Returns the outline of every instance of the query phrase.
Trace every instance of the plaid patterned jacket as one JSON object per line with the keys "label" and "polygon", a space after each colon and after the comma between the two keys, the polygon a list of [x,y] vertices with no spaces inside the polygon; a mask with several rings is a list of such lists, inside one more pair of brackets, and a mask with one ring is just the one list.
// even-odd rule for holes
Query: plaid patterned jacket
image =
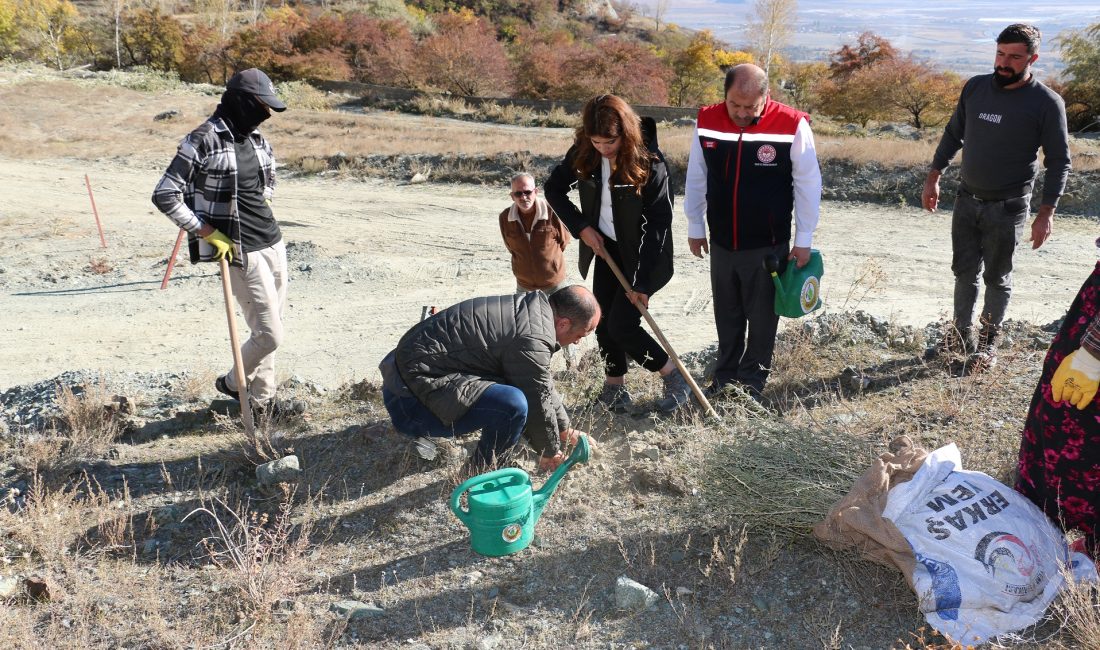
{"label": "plaid patterned jacket", "polygon": [[[196,233],[206,222],[235,240],[234,265],[240,262],[239,217],[237,209],[237,164],[232,133],[220,117],[213,116],[181,140],[176,154],[154,190],[151,202],[181,228],[187,230],[192,263],[212,260],[215,250]],[[275,184],[275,162],[272,150],[265,138],[256,130],[248,137],[255,148],[264,178],[264,199],[271,199]]]}

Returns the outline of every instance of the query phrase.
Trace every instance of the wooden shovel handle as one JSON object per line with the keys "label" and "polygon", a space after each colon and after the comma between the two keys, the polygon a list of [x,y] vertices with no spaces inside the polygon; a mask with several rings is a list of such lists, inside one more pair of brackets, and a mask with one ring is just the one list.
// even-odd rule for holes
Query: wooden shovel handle
{"label": "wooden shovel handle", "polygon": [[235,379],[238,385],[238,395],[240,402],[240,411],[245,432],[251,437],[254,433],[254,423],[252,417],[246,379],[243,368],[243,361],[236,324],[236,320],[230,283],[228,263],[223,256],[219,261],[224,299],[235,369]]}

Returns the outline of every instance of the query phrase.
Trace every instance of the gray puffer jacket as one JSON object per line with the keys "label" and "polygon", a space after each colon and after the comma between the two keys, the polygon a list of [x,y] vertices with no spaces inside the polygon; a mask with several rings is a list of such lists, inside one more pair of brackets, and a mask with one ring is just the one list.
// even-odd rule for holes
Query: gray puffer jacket
{"label": "gray puffer jacket", "polygon": [[559,433],[571,426],[549,369],[552,355],[559,347],[556,340],[553,314],[546,294],[536,291],[525,294],[475,298],[458,303],[419,323],[405,334],[394,351],[396,368],[402,380],[415,397],[448,426],[462,417],[493,382],[514,386],[523,392],[528,402],[528,418],[524,433],[533,448],[546,457],[559,452]]}

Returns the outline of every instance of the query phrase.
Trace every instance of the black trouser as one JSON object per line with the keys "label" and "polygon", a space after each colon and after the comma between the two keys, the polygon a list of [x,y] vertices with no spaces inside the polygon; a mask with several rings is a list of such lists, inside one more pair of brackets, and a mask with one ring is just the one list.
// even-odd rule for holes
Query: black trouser
{"label": "black trouser", "polygon": [[1013,254],[1023,232],[1025,222],[1030,210],[1030,195],[1003,200],[983,200],[973,196],[964,190],[959,190],[954,207],[951,230],[952,244],[952,270],[955,276],[954,303],[955,326],[961,330],[970,329],[978,291],[978,277],[981,272],[985,287],[984,305],[981,315],[981,322],[999,326],[1004,318],[1011,294],[1012,284]]}
{"label": "black trouser", "polygon": [[[625,290],[604,260],[597,256],[594,261],[593,282],[593,293],[602,311],[602,317],[595,331],[598,345],[605,362],[605,374],[610,377],[621,377],[627,373],[627,356],[646,369],[656,372],[668,362],[669,356],[661,347],[641,326],[641,313],[627,298]],[[630,282],[630,273],[634,269],[624,269],[617,243],[604,236],[604,248]]]}
{"label": "black trouser", "polygon": [[774,309],[775,289],[769,273],[763,267],[763,259],[771,252],[784,261],[789,251],[787,242],[777,246],[739,251],[730,251],[711,244],[711,279],[715,319],[719,345],[718,356],[713,382],[719,387],[735,382],[740,383],[756,391],[762,391],[767,380],[771,365],[779,318]]}

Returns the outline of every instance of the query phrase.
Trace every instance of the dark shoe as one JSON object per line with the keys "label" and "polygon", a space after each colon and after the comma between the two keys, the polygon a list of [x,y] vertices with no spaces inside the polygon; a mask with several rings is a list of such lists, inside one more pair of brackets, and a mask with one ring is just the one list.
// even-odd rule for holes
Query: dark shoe
{"label": "dark shoe", "polygon": [[690,401],[692,394],[691,388],[685,379],[677,370],[661,378],[664,385],[662,398],[655,405],[656,410],[663,413],[671,413]]}
{"label": "dark shoe", "polygon": [[613,413],[625,413],[630,412],[633,408],[633,403],[631,395],[625,385],[616,385],[604,384],[600,394],[596,397],[596,402],[603,405],[609,411]]}
{"label": "dark shoe", "polygon": [[215,381],[215,387],[217,391],[229,397],[234,400],[239,402],[239,396],[237,392],[228,388],[225,375],[222,376],[218,376]]}

